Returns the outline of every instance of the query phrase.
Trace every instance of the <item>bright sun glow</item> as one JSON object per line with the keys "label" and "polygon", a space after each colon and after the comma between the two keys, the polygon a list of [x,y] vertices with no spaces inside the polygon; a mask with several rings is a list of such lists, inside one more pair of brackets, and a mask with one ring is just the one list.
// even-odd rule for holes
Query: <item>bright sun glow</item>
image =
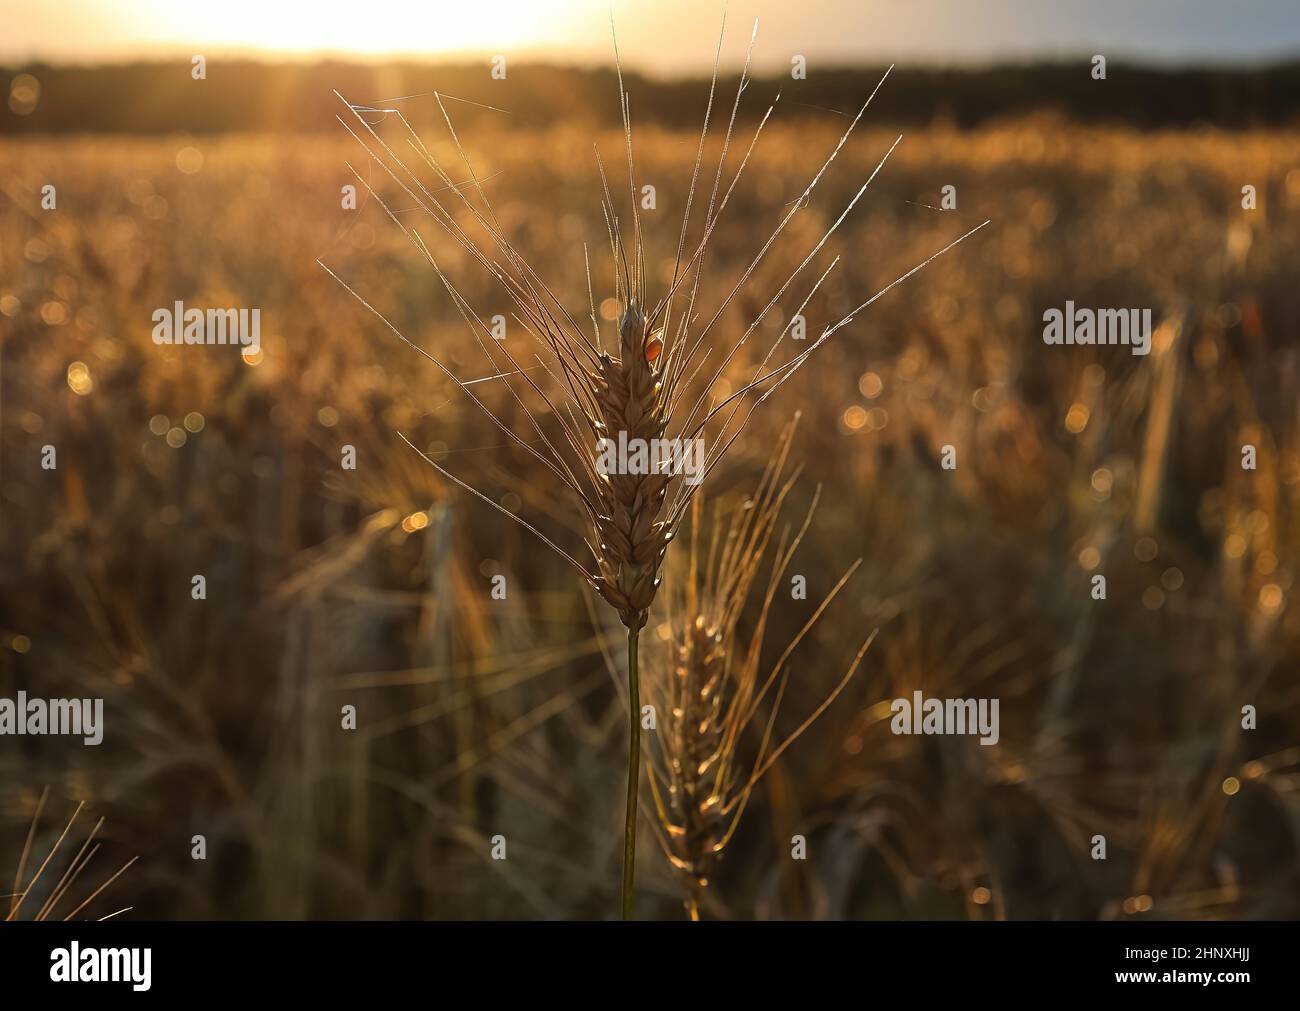
{"label": "bright sun glow", "polygon": [[290,52],[328,52],[374,54],[397,52],[424,53],[493,52],[543,45],[563,38],[564,24],[547,3],[533,0],[321,0],[308,4],[284,4],[255,0],[227,0],[219,4],[176,4],[167,0],[157,5],[156,37],[169,39],[203,39],[210,45]]}

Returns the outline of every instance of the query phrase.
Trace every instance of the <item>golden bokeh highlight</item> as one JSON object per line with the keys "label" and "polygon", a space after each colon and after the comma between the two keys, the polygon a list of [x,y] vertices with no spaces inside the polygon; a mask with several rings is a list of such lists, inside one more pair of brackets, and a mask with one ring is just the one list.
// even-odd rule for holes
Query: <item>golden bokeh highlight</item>
{"label": "golden bokeh highlight", "polygon": [[425,511],[418,511],[409,515],[403,519],[401,525],[403,530],[408,533],[412,533],[427,527],[430,519]]}
{"label": "golden bokeh highlight", "polygon": [[24,116],[34,112],[39,101],[41,88],[38,80],[30,74],[20,73],[14,77],[10,85],[8,104],[9,108],[15,115]]}
{"label": "golden bokeh highlight", "polygon": [[1261,611],[1269,615],[1275,614],[1281,609],[1284,599],[1283,589],[1275,583],[1268,583],[1259,590],[1259,604]]}
{"label": "golden bokeh highlight", "polygon": [[196,174],[202,170],[204,165],[204,156],[198,148],[193,146],[187,146],[180,149],[176,155],[175,161],[177,169],[184,174],[189,175]]}
{"label": "golden bokeh highlight", "polygon": [[78,396],[86,396],[94,390],[94,384],[87,366],[82,361],[74,361],[67,368],[66,377],[69,388]]}

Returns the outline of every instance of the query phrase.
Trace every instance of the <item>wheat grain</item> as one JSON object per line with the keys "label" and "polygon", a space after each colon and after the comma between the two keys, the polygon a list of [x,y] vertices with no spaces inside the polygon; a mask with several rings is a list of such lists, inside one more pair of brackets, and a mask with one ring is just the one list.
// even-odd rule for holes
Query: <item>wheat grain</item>
{"label": "wheat grain", "polygon": [[[682,589],[675,595],[677,616],[670,623],[670,639],[663,662],[652,665],[646,693],[663,717],[648,780],[660,829],[658,836],[668,860],[685,884],[689,916],[698,918],[700,901],[718,859],[734,832],[752,789],[777,756],[834,700],[852,678],[875,632],[867,638],[848,672],[811,717],[777,747],[771,747],[771,732],[788,674],[787,659],[860,565],[860,559],[847,569],[765,677],[760,675],[760,656],[769,610],[817,506],[815,498],[799,531],[791,538],[788,528],[778,540],[755,627],[747,639],[737,635],[737,626],[771,544],[784,502],[799,473],[781,481],[798,415],[786,428],[753,496],[731,518],[724,537],[716,514],[706,560],[699,561],[698,534],[704,511],[698,497],[692,507],[691,546]],[[747,771],[741,771],[741,737],[771,694],[776,693],[756,757]]]}

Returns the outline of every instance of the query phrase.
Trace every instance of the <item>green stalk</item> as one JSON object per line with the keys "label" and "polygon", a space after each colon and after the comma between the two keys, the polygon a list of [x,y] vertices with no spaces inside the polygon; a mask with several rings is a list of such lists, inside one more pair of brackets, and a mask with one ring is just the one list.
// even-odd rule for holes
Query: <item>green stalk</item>
{"label": "green stalk", "polygon": [[640,719],[638,653],[639,629],[628,628],[629,720],[629,745],[621,909],[623,921],[633,919],[634,897],[635,859],[640,763]]}

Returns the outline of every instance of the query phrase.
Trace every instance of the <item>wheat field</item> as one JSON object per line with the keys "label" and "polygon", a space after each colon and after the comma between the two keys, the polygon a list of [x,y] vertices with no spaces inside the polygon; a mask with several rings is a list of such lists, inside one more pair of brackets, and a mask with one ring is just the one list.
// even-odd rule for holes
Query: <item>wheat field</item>
{"label": "wheat field", "polygon": [[[1287,130],[1138,132],[1039,115],[979,127],[913,129],[821,254],[840,263],[804,309],[815,333],[985,218],[993,223],[875,302],[763,405],[708,486],[724,516],[755,486],[795,412],[788,524],[819,504],[786,574],[807,579],[807,600],[779,592],[765,614],[764,663],[780,655],[854,558],[863,562],[795,652],[774,733],[788,734],[833,691],[869,631],[879,631],[854,678],[762,778],[700,904],[706,918],[1293,918],[1300,915],[1300,612],[1294,604],[1300,560],[1300,134]],[[43,787],[65,808],[88,800],[110,856],[140,857],[104,902],[161,918],[578,918],[607,916],[616,904],[625,727],[620,624],[532,535],[441,477],[401,437],[569,550],[582,549],[582,514],[439,370],[399,340],[320,267],[320,260],[464,381],[493,373],[439,279],[362,185],[355,210],[342,206],[349,161],[405,222],[419,217],[340,129],[337,134],[9,138],[0,146],[0,677],[6,693],[104,697],[108,732],[101,746],[37,737],[0,752],[0,869],[14,866]],[[623,135],[568,125],[543,129],[485,120],[462,138],[505,231],[580,321],[589,313],[586,243],[597,315],[608,328],[618,315],[593,142],[616,176]],[[767,129],[712,240],[707,310],[736,280],[844,128],[835,117],[808,115]],[[874,169],[897,136],[867,120],[719,324],[733,342]],[[642,211],[651,286],[668,281],[698,137],[651,127],[635,131],[638,182],[655,185],[655,208]],[[1153,308],[1153,349],[1045,346],[1043,311],[1065,303]],[[260,352],[155,345],[150,313],[174,304],[261,308]],[[1001,741],[891,734],[890,700],[926,695],[1001,699]],[[684,894],[643,822],[640,916],[682,918]],[[511,314],[505,295],[462,249],[442,243],[438,263],[480,315]],[[535,438],[503,382],[474,387],[521,439]],[[642,663],[666,657],[674,613],[651,608]],[[751,373],[762,345],[732,361],[710,392],[725,400]],[[759,329],[770,340],[791,321],[793,295]],[[762,722],[735,745],[750,760],[760,752]],[[748,641],[761,613],[753,601],[737,619]],[[451,165],[457,156],[445,133],[429,143]],[[41,186],[54,182],[58,210],[41,210]],[[955,187],[956,209],[940,210],[942,187]]]}

